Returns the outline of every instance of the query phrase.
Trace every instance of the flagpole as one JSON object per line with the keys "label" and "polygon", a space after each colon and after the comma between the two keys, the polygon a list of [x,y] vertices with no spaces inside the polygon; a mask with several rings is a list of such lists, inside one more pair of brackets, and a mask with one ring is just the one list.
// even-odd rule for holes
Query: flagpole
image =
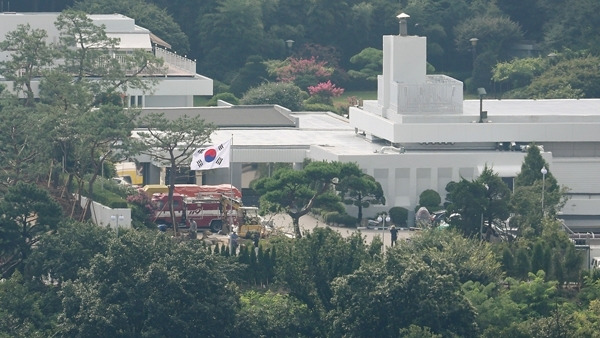
{"label": "flagpole", "polygon": [[[233,193],[232,174],[233,169],[232,166],[232,162],[233,156],[232,158],[233,150],[233,134],[231,134],[231,139],[229,151],[230,151],[229,157],[230,185],[230,192],[232,200],[230,204],[230,219],[233,220],[233,205],[235,198]],[[231,229],[233,229],[233,225],[231,224]],[[233,223],[232,220],[230,223]]]}

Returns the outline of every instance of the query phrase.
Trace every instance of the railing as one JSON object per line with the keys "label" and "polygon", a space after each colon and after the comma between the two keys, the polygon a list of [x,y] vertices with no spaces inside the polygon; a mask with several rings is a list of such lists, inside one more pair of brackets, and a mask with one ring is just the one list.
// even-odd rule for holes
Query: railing
{"label": "railing", "polygon": [[187,71],[193,74],[197,73],[196,72],[196,62],[185,57],[156,46],[155,49],[155,56],[164,60],[165,64]]}

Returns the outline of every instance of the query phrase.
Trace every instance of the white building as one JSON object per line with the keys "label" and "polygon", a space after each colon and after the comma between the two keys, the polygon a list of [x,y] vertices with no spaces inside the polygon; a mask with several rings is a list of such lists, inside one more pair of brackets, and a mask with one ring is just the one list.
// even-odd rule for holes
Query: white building
{"label": "white building", "polygon": [[[291,112],[279,106],[230,106],[193,108],[193,95],[212,95],[212,80],[195,74],[195,62],[169,51],[169,46],[146,29],[136,25],[133,19],[118,14],[89,16],[97,23],[104,24],[109,35],[120,39],[119,48],[124,51],[141,48],[164,58],[169,70],[151,93],[128,91],[130,105],[142,105],[146,114],[157,108],[169,116],[199,115],[221,128],[211,136],[216,143],[233,137],[232,172],[226,169],[196,173],[198,183],[213,184],[232,181],[239,188],[246,188],[254,177],[247,169],[258,163],[301,163],[305,159],[355,162],[367,173],[375,177],[383,186],[387,202],[386,206],[372,206],[363,211],[369,217],[397,205],[413,211],[421,191],[434,188],[444,199],[447,182],[476,178],[487,164],[510,184],[520,170],[525,153],[520,151],[509,151],[510,144],[523,145],[533,142],[544,147],[543,155],[558,183],[570,188],[570,199],[562,211],[562,216],[573,230],[600,228],[600,100],[483,100],[483,107],[488,113],[480,124],[480,100],[463,100],[463,86],[461,82],[445,76],[426,75],[426,38],[406,34],[405,16],[401,16],[400,35],[384,36],[384,70],[378,81],[378,99],[350,108],[349,119],[330,113],[318,112]],[[50,43],[58,41],[58,32],[53,25],[58,13],[0,13],[0,39],[23,22],[48,31]],[[158,183],[165,180],[165,169],[154,166],[150,158],[138,158],[143,163],[146,183]],[[5,53],[0,55],[0,61],[10,56]]]}
{"label": "white building", "polygon": [[[221,128],[211,138],[219,143],[233,136],[232,183],[241,188],[246,188],[254,177],[247,170],[251,164],[284,162],[301,163],[304,159],[355,162],[367,173],[375,177],[383,186],[387,202],[386,206],[371,206],[363,211],[368,217],[397,205],[413,211],[421,191],[434,188],[445,199],[445,187],[451,181],[477,178],[487,164],[510,185],[519,172],[526,153],[519,147],[534,142],[544,148],[542,155],[549,164],[549,168],[560,184],[570,188],[570,198],[560,215],[574,231],[584,231],[600,227],[600,100],[463,100],[463,86],[461,82],[445,76],[426,75],[426,37],[402,35],[384,37],[384,70],[378,81],[378,99],[364,102],[361,107],[351,107],[348,119],[329,113],[305,112],[288,112],[278,106],[226,106],[214,108],[182,108],[160,109],[170,116],[198,114]],[[230,170],[221,169],[208,172],[197,172],[198,183],[211,184],[229,182]],[[164,178],[164,173],[148,170],[149,179],[153,184]],[[481,103],[488,114],[480,122]]]}
{"label": "white building", "polygon": [[[134,19],[118,14],[109,14],[105,15],[88,15],[97,25],[104,25],[108,37],[120,39],[117,48],[118,53],[125,53],[135,50],[144,50],[164,60],[166,72],[155,77],[158,81],[151,92],[144,92],[132,88],[126,91],[127,101],[131,106],[152,107],[189,107],[193,106],[193,95],[206,95],[211,96],[213,92],[213,83],[212,79],[196,74],[196,62],[169,50],[171,46],[144,28],[136,25]],[[60,13],[22,13],[6,12],[0,14],[0,41],[2,41],[8,32],[16,30],[19,24],[29,24],[32,28],[45,30],[48,34],[47,43],[57,43],[59,39],[59,30],[53,25]],[[0,61],[10,60],[10,52],[0,52]],[[12,89],[12,85],[0,77],[0,83],[5,82],[7,89]],[[39,80],[35,80],[32,84],[37,95]]]}

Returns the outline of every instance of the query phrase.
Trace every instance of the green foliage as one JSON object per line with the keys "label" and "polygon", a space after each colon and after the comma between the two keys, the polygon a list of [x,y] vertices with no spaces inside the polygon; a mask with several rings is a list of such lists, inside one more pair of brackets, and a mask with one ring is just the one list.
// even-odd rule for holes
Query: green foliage
{"label": "green foliage", "polygon": [[426,250],[421,250],[409,243],[404,251],[405,245],[399,245],[393,250],[388,251],[388,259],[384,262],[374,261],[361,267],[353,273],[340,277],[334,281],[332,303],[334,307],[328,316],[332,323],[332,336],[395,336],[400,330],[414,324],[423,327],[429,327],[433,333],[451,336],[474,337],[476,333],[475,312],[468,301],[461,292],[457,273],[449,266],[447,261],[439,262],[440,255],[424,260],[419,256],[425,254]]}
{"label": "green foliage", "polygon": [[484,185],[485,189],[485,198],[483,218],[486,222],[484,231],[486,234],[486,239],[489,240],[492,232],[492,225],[493,225],[500,229],[504,229],[505,221],[510,217],[510,206],[511,192],[509,188],[499,176],[498,174],[493,171],[493,168],[489,168],[486,163],[483,171],[476,181]]}
{"label": "green foliage", "polygon": [[[235,286],[227,283],[236,279],[232,272],[238,268],[230,261],[208,253],[197,243],[181,245],[162,235],[157,236],[155,232],[145,232],[127,231],[111,242],[107,251],[96,255],[78,273],[78,279],[64,283],[61,291],[62,309],[58,326],[61,335],[117,335],[121,332],[127,332],[135,336],[167,336],[175,332],[188,336],[214,336],[217,332],[228,336],[234,323],[234,315],[239,299]],[[206,318],[220,318],[213,321],[206,321]]]}
{"label": "green foliage", "polygon": [[34,94],[32,84],[33,79],[42,75],[43,70],[53,64],[54,51],[45,43],[48,36],[46,31],[39,29],[32,29],[28,23],[24,25],[19,25],[15,31],[8,32],[4,38],[0,43],[0,51],[10,51],[10,59],[6,60],[0,62],[0,69],[6,80],[13,82],[13,89],[19,94],[24,93],[26,96],[25,106],[32,106],[34,103]]}
{"label": "green foliage", "polygon": [[367,208],[373,204],[385,204],[385,199],[382,188],[380,183],[375,180],[372,176],[366,174],[354,163],[344,163],[341,168],[338,185],[336,183],[336,190],[340,192],[340,196],[345,204],[356,206],[358,210],[357,218],[359,223],[362,222],[363,214],[363,208]]}
{"label": "green foliage", "polygon": [[332,224],[345,226],[350,227],[356,227],[357,222],[357,218],[352,216],[345,213],[333,212],[328,212],[330,213],[326,213],[324,217],[324,221],[328,224]]}
{"label": "green foliage", "polygon": [[600,97],[600,85],[598,85],[600,78],[600,70],[597,66],[600,61],[600,57],[596,56],[586,55],[579,58],[562,60],[539,76],[533,79],[530,86],[526,89],[527,97],[535,99],[560,98],[595,98]]}
{"label": "green foliage", "polygon": [[502,53],[506,53],[510,45],[520,40],[523,36],[519,25],[512,21],[507,16],[475,16],[460,23],[456,26],[454,31],[455,37],[455,42],[458,49],[464,51],[471,51],[471,44],[470,39],[476,37],[478,40],[476,47],[480,54],[490,52],[494,55],[499,55],[502,59]]}
{"label": "green foliage", "polygon": [[316,111],[321,112],[334,111],[335,109],[334,105],[323,103],[310,103],[313,102],[312,97],[304,101],[302,108],[303,111]]}
{"label": "green foliage", "polygon": [[40,293],[30,289],[24,284],[24,280],[22,274],[17,271],[10,276],[10,278],[4,279],[0,283],[0,303],[3,305],[0,308],[0,336],[5,337],[44,337],[45,325],[49,324],[45,318],[41,309],[40,300],[42,296]]}
{"label": "green foliage", "polygon": [[535,78],[547,70],[549,65],[547,60],[540,57],[534,58],[515,59],[505,62],[501,62],[495,65],[492,70],[492,80],[497,83],[507,84],[508,89],[528,86],[532,81]]}
{"label": "green foliage", "polygon": [[324,318],[319,318],[319,314],[323,313],[331,308],[330,302],[332,296],[331,283],[335,278],[355,271],[365,260],[369,259],[366,246],[361,236],[357,234],[344,238],[337,232],[329,228],[315,228],[313,233],[308,233],[301,239],[297,239],[290,243],[286,242],[281,242],[274,245],[277,249],[276,279],[285,286],[291,295],[308,305],[317,327],[324,327]]}
{"label": "green foliage", "polygon": [[[206,75],[221,78],[226,74],[243,66],[249,56],[263,54],[265,49],[269,46],[263,24],[262,7],[260,1],[254,0],[240,2],[236,0],[223,0],[225,1],[207,3],[203,6],[210,6],[210,10],[196,9],[197,17],[190,21],[195,22],[197,26],[194,30],[197,34],[196,38],[198,43],[196,55],[203,55],[199,62],[199,69],[204,69]],[[233,40],[237,43],[232,44]]]}
{"label": "green foliage", "polygon": [[407,226],[408,214],[408,209],[401,207],[393,207],[389,209],[389,214],[392,223],[397,225],[401,227],[405,227]]}
{"label": "green foliage", "polygon": [[302,237],[299,225],[299,218],[307,214],[314,206],[330,210],[337,207],[341,200],[332,190],[332,179],[340,177],[341,164],[336,162],[331,163],[325,162],[310,162],[301,170],[295,170],[287,168],[278,169],[271,177],[264,177],[252,183],[251,187],[260,194],[261,208],[264,213],[286,212],[292,219],[296,238]]}
{"label": "green foliage", "polygon": [[240,296],[241,309],[236,314],[234,331],[243,337],[256,337],[260,336],[279,337],[308,337],[316,335],[314,323],[309,321],[310,316],[310,311],[307,306],[293,297],[288,295],[275,293],[271,291],[262,292],[252,291],[248,291]]}
{"label": "green foliage", "polygon": [[219,100],[221,100],[227,102],[231,104],[236,105],[239,103],[239,99],[233,94],[228,92],[223,92],[225,93],[219,93],[215,95],[208,101],[206,105],[209,106],[217,106]]}
{"label": "green foliage", "polygon": [[450,182],[446,187],[447,194],[446,199],[449,203],[446,208],[448,214],[459,213],[461,217],[453,219],[450,223],[451,226],[460,230],[466,237],[473,237],[479,234],[481,229],[482,216],[486,204],[485,193],[486,190],[484,184],[474,181],[469,181],[463,178],[458,182]]}
{"label": "green foliage", "polygon": [[383,52],[384,51],[370,47],[369,47],[364,49],[359,53],[350,58],[350,63],[356,66],[359,70],[349,70],[348,73],[352,78],[372,82],[377,82],[377,76],[381,74],[383,67]]}
{"label": "green foliage", "polygon": [[411,324],[408,328],[404,328],[400,330],[400,336],[406,338],[442,338],[442,335],[433,333],[429,327],[422,327]]}
{"label": "green foliage", "polygon": [[260,85],[265,82],[269,82],[269,77],[266,66],[263,62],[262,57],[256,55],[248,57],[248,58],[244,66],[233,79],[230,85],[230,90],[236,97],[240,97],[249,89]]}
{"label": "green foliage", "polygon": [[2,236],[0,243],[0,277],[11,273],[17,268],[22,268],[22,264],[29,256],[42,235],[56,228],[61,218],[62,210],[57,202],[51,197],[47,191],[31,183],[18,182],[17,184],[9,188],[0,201],[0,232]]}
{"label": "green foliage", "polygon": [[[548,165],[541,155],[540,150],[535,144],[531,144],[528,148],[526,156],[522,165],[521,170],[515,181],[515,191],[511,202],[515,215],[510,220],[520,228],[523,235],[527,237],[534,237],[542,233],[541,223],[544,216],[552,216],[556,214],[565,203],[565,194],[566,188],[560,188],[556,179],[552,174]],[[542,214],[541,205],[542,190],[544,198],[544,209]],[[544,176],[541,171],[542,168],[546,168],[547,172]]]}
{"label": "green foliage", "polygon": [[290,83],[266,83],[251,89],[246,92],[240,101],[240,104],[247,105],[268,104],[272,105],[276,104],[289,109],[292,111],[298,111],[302,109],[302,102],[305,98],[308,95],[298,87]]}
{"label": "green foliage", "polygon": [[83,223],[71,220],[60,223],[54,233],[45,233],[40,239],[36,248],[26,262],[28,277],[37,277],[44,276],[53,282],[60,284],[77,279],[78,275],[79,269],[89,266],[90,262],[95,255],[100,254],[105,254],[109,247],[109,243],[116,234],[105,227],[101,227],[89,222]]}
{"label": "green foliage", "polygon": [[171,45],[171,49],[176,51],[182,55],[188,54],[190,50],[188,38],[179,25],[164,7],[160,7],[155,4],[140,0],[125,1],[115,0],[80,0],[75,3],[74,8],[91,14],[107,14],[118,13],[135,19],[135,24],[148,29],[153,33]]}
{"label": "green foliage", "polygon": [[431,189],[427,189],[422,192],[419,196],[419,203],[416,209],[420,207],[426,207],[430,213],[441,209],[440,205],[441,203],[441,197],[437,191]]}

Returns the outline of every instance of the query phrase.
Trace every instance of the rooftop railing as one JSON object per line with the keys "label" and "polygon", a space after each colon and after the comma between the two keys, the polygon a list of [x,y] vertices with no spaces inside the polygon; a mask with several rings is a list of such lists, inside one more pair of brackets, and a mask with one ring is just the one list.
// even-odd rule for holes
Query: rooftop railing
{"label": "rooftop railing", "polygon": [[196,62],[185,57],[172,52],[160,47],[156,46],[155,49],[155,56],[164,59],[165,65],[172,66],[191,73],[192,74],[196,74]]}

